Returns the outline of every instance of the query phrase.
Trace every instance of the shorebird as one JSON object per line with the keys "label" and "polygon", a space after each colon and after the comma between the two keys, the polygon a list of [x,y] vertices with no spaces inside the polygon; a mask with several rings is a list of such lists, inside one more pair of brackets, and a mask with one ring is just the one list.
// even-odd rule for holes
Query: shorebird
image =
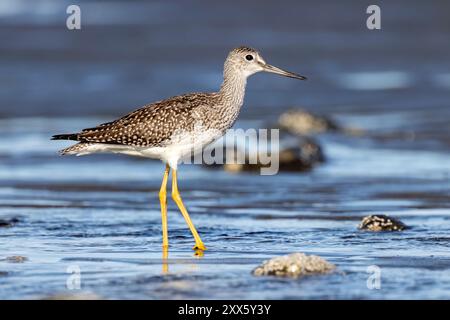
{"label": "shorebird", "polygon": [[52,140],[74,140],[80,142],[60,151],[60,155],[84,155],[104,152],[125,154],[162,160],[165,164],[165,169],[159,193],[162,221],[163,250],[167,250],[168,246],[167,207],[166,189],[171,169],[172,171],[172,197],[182,214],[195,240],[194,250],[202,250],[206,249],[184,205],[178,189],[177,176],[177,166],[182,158],[200,150],[225,134],[226,130],[232,127],[238,115],[243,104],[247,79],[250,75],[263,71],[305,81],[306,77],[274,67],[266,62],[257,50],[247,47],[240,47],[232,50],[228,55],[224,64],[223,82],[218,92],[208,93],[191,93],[174,97],[147,105],[114,121],[101,124],[96,127],[85,129],[78,133],[53,135]]}

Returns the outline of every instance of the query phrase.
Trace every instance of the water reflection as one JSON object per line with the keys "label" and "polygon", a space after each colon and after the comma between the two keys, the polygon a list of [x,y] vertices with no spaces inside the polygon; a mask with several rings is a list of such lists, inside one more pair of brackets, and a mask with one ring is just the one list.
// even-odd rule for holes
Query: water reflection
{"label": "water reflection", "polygon": [[163,246],[162,249],[162,274],[168,274],[169,270],[169,266],[168,259],[169,251],[167,246]]}
{"label": "water reflection", "polygon": [[170,260],[169,255],[169,249],[166,247],[162,247],[162,257],[161,261],[162,269],[161,275],[167,275],[170,273],[169,268],[170,264],[183,264],[188,266],[190,271],[197,271],[198,269],[198,265],[196,262],[200,260],[198,259],[203,259],[204,255],[205,255],[204,250],[195,250],[193,256],[195,259],[182,260],[174,259]]}

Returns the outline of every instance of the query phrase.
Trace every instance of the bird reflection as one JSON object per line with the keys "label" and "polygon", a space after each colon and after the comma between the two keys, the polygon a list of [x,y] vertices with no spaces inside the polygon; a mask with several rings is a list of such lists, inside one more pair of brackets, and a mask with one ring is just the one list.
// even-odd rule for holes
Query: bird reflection
{"label": "bird reflection", "polygon": [[[169,273],[169,251],[167,247],[163,247],[162,254],[162,274],[165,275]],[[198,259],[200,259],[204,257],[204,250],[196,250],[193,256],[194,257]],[[191,270],[196,270],[197,268],[197,264],[195,263],[191,263],[193,264],[189,264]]]}

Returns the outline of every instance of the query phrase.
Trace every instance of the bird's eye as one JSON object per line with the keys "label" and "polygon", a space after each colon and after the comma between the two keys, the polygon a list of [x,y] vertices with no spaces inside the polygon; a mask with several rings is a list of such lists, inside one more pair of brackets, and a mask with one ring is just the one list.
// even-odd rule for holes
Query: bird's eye
{"label": "bird's eye", "polygon": [[247,61],[252,61],[253,60],[253,56],[251,55],[246,55],[246,57],[245,57]]}

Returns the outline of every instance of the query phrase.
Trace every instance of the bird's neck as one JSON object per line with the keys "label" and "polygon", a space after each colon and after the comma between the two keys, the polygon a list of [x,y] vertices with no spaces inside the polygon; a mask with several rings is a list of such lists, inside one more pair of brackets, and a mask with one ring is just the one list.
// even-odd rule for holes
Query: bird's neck
{"label": "bird's neck", "polygon": [[233,68],[225,66],[224,73],[224,79],[220,89],[219,94],[222,100],[222,105],[227,108],[235,109],[236,113],[240,111],[238,110],[242,107],[244,99],[247,80],[247,76],[240,72],[236,72]]}

